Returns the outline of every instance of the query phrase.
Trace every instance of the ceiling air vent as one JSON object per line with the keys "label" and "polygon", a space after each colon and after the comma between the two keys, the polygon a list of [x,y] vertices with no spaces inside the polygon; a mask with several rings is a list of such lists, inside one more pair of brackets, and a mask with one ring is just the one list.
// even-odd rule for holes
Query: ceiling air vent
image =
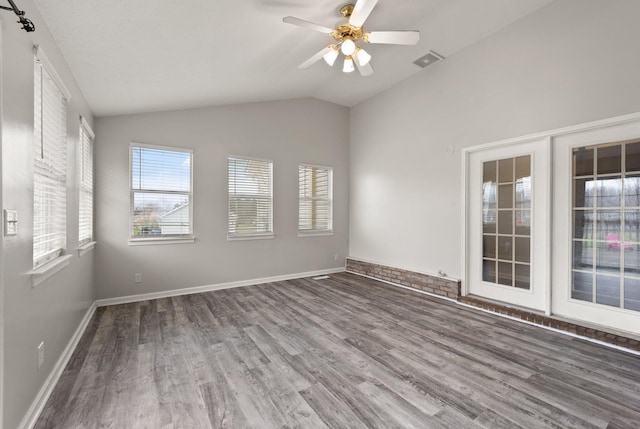
{"label": "ceiling air vent", "polygon": [[432,65],[437,62],[444,59],[444,56],[439,54],[434,51],[428,51],[430,52],[414,61],[414,65],[415,64],[422,68],[425,68]]}

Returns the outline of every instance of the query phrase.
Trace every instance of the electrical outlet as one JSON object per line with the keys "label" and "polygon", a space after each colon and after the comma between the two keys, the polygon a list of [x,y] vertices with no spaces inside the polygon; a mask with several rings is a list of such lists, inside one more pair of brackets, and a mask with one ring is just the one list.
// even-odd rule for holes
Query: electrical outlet
{"label": "electrical outlet", "polygon": [[340,257],[340,254],[336,253],[335,255],[334,253],[334,259],[335,261],[339,261]]}
{"label": "electrical outlet", "polygon": [[37,349],[37,369],[39,370],[43,364],[45,355],[44,356],[45,348],[45,344],[43,340],[38,346]]}
{"label": "electrical outlet", "polygon": [[135,273],[134,278],[135,283],[142,283],[142,274],[140,273]]}

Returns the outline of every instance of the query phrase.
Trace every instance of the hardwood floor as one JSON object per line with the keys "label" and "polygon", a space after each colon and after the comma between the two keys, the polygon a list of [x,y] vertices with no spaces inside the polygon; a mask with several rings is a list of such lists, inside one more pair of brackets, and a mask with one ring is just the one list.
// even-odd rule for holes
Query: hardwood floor
{"label": "hardwood floor", "polygon": [[304,279],[100,308],[94,316],[35,427],[40,428],[409,428],[639,428],[640,418],[640,357],[442,301],[347,273],[339,273],[325,280]]}

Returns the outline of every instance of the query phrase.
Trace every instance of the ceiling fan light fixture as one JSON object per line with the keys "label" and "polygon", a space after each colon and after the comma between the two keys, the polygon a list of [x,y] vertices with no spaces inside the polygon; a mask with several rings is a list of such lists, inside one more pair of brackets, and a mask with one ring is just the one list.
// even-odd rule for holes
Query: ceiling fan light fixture
{"label": "ceiling fan light fixture", "polygon": [[298,66],[301,69],[305,69],[316,63],[322,58],[329,66],[333,66],[341,54],[344,56],[343,72],[350,73],[357,68],[361,76],[369,76],[374,72],[371,63],[372,56],[358,45],[366,43],[377,44],[408,45],[416,45],[420,39],[420,31],[412,30],[390,31],[381,31],[365,32],[363,25],[379,0],[356,0],[354,4],[348,4],[340,8],[340,14],[347,20],[342,20],[333,28],[328,27],[290,16],[283,17],[283,22],[311,29],[332,36],[334,43],[326,47]]}
{"label": "ceiling fan light fixture", "polygon": [[363,66],[367,65],[370,61],[372,56],[363,49],[359,47],[356,50],[356,58],[358,62],[358,65]]}
{"label": "ceiling fan light fixture", "polygon": [[339,54],[339,53],[338,49],[336,45],[330,45],[331,50],[326,53],[323,57],[325,61],[329,66],[333,66]]}
{"label": "ceiling fan light fixture", "polygon": [[343,68],[343,72],[346,73],[350,73],[354,71],[355,69],[354,63],[352,57],[349,55],[347,55],[344,60]]}
{"label": "ceiling fan light fixture", "polygon": [[341,49],[342,53],[346,56],[350,56],[354,53],[356,49],[356,45],[354,41],[353,41],[351,37],[345,37],[341,45]]}

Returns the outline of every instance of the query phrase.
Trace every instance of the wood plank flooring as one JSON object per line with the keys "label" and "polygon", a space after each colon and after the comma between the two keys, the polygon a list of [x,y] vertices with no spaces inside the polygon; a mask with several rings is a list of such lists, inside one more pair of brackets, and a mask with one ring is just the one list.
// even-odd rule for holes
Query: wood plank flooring
{"label": "wood plank flooring", "polygon": [[640,357],[491,315],[343,272],[324,280],[302,279],[108,307],[98,309],[37,423],[36,428],[397,428],[640,428]]}

